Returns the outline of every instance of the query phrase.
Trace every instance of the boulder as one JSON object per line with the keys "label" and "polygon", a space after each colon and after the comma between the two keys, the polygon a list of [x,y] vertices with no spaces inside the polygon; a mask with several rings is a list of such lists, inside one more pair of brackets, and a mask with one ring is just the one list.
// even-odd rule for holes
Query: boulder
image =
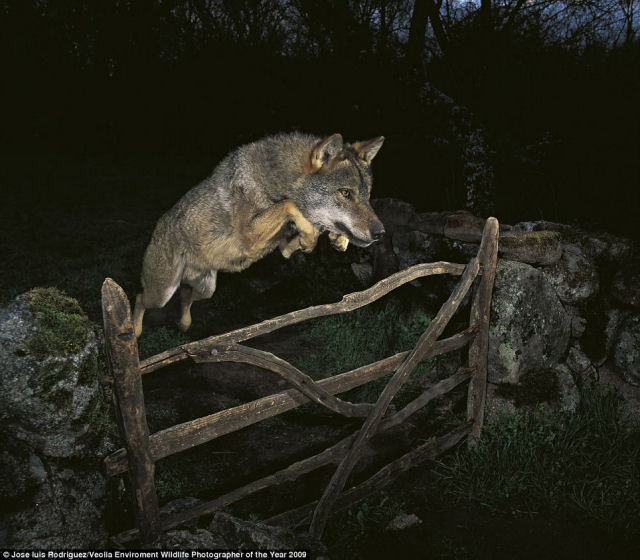
{"label": "boulder", "polygon": [[399,270],[404,269],[419,263],[442,260],[446,250],[446,242],[439,236],[415,230],[410,231],[396,232],[392,237],[393,249],[397,258]]}
{"label": "boulder", "polygon": [[640,314],[628,312],[621,312],[621,317],[613,347],[613,355],[614,361],[622,378],[628,383],[635,385],[640,385]]}
{"label": "boulder", "polygon": [[597,268],[594,262],[582,252],[578,246],[570,244],[565,244],[559,261],[555,265],[543,268],[545,275],[554,287],[561,301],[573,305],[584,302],[594,297],[599,292],[599,277]]}
{"label": "boulder", "polygon": [[508,232],[500,235],[499,242],[499,254],[503,258],[531,264],[548,265],[556,263],[562,255],[561,238],[559,232],[545,231],[524,232],[526,233]]}
{"label": "boulder", "polygon": [[288,530],[280,527],[276,527],[257,522],[246,521],[221,512],[215,514],[209,529],[213,534],[218,536],[226,542],[229,548],[237,550],[289,550],[312,549],[314,553],[314,557],[326,551],[325,547],[318,541],[313,541],[309,538],[299,537]]}
{"label": "boulder", "polygon": [[519,383],[521,377],[531,371],[552,368],[563,358],[568,346],[571,330],[571,321],[558,298],[553,287],[542,272],[529,265],[512,261],[502,260],[498,263],[491,307],[489,338],[489,380],[493,383]]}
{"label": "boulder", "polygon": [[596,381],[597,379],[597,371],[588,356],[577,346],[572,346],[567,353],[566,365],[571,371],[576,379],[585,384]]}
{"label": "boulder", "polygon": [[218,535],[214,535],[211,531],[201,528],[193,528],[189,529],[177,529],[168,531],[162,534],[157,541],[153,544],[152,548],[161,549],[200,550],[204,549],[211,550],[224,550],[229,548],[225,541]]}
{"label": "boulder", "polygon": [[600,385],[604,387],[613,386],[622,398],[622,408],[626,415],[628,421],[638,427],[640,427],[640,387],[634,386],[624,381],[616,371],[617,367],[609,361],[598,368],[598,377]]}
{"label": "boulder", "polygon": [[4,366],[0,370],[0,417],[6,431],[29,444],[35,450],[51,457],[68,457],[88,451],[94,442],[91,437],[94,416],[102,407],[101,391],[98,382],[98,343],[93,327],[76,302],[54,289],[35,289],[15,299],[9,307],[0,309],[0,360]]}
{"label": "boulder", "polygon": [[110,424],[98,379],[98,344],[94,328],[76,301],[55,289],[35,289],[14,300],[8,307],[0,308],[0,352],[0,408],[2,452],[0,456],[0,501],[6,506],[1,509],[0,524],[4,529],[1,538],[3,545],[18,548],[63,549],[105,546],[107,536],[103,515],[106,483],[100,471],[99,459],[114,446],[109,439]]}
{"label": "boulder", "polygon": [[488,383],[487,390],[487,417],[492,420],[498,420],[503,416],[511,417],[515,415],[518,410],[526,410],[532,412],[536,412],[540,404],[544,404],[548,409],[566,412],[575,412],[580,400],[579,390],[570,371],[565,364],[556,364],[553,368],[549,368],[529,371],[519,379],[518,384],[502,383],[498,384]]}
{"label": "boulder", "polygon": [[619,303],[636,308],[640,308],[640,259],[636,258],[628,261],[623,261],[619,264],[620,268],[613,278],[611,289],[612,296]]}
{"label": "boulder", "polygon": [[385,227],[386,232],[392,234],[397,231],[409,228],[416,214],[414,209],[411,204],[398,199],[390,198],[380,198],[371,201],[372,206]]}

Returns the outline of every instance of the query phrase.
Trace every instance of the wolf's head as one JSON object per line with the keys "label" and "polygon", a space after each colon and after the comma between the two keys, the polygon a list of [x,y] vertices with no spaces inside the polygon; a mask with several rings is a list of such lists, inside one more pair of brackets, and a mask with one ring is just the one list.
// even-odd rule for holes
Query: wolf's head
{"label": "wolf's head", "polygon": [[381,147],[384,140],[382,136],[369,140],[350,144],[344,143],[341,134],[334,134],[316,143],[308,154],[303,181],[304,187],[298,191],[299,198],[296,202],[307,219],[321,230],[343,235],[352,243],[358,246],[365,247],[382,237],[385,233],[384,226],[369,203],[372,184],[371,162]]}

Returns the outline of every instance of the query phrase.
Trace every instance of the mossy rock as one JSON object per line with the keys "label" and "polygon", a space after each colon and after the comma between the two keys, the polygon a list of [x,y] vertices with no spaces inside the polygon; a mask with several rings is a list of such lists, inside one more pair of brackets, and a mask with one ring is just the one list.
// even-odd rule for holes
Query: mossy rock
{"label": "mossy rock", "polygon": [[36,450],[45,455],[60,457],[91,454],[106,430],[101,429],[108,423],[99,419],[104,415],[103,397],[98,381],[100,365],[98,340],[95,327],[76,301],[55,288],[36,288],[16,298],[8,307],[0,307],[0,360],[3,364],[0,374],[0,417],[10,433],[16,432]]}
{"label": "mossy rock", "polygon": [[534,232],[516,233],[506,233],[500,236],[499,245],[499,252],[502,257],[511,260],[532,264],[550,265],[556,262],[560,259],[562,254],[561,237],[558,232],[548,231],[532,231]]}

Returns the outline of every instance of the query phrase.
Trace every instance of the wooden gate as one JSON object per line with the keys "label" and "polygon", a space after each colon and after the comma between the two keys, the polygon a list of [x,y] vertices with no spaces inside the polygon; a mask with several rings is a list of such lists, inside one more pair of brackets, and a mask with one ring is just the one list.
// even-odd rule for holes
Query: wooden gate
{"label": "wooden gate", "polygon": [[[104,463],[106,474],[111,476],[127,472],[137,527],[112,537],[120,545],[135,539],[145,543],[153,542],[162,531],[215,511],[265,488],[291,480],[328,464],[337,464],[337,469],[318,501],[265,520],[270,525],[288,525],[301,519],[310,519],[309,533],[318,538],[322,535],[330,512],[353,504],[395,479],[399,474],[450,449],[467,436],[472,443],[480,437],[483,421],[486,385],[489,315],[498,251],[498,220],[490,217],[486,222],[478,254],[466,265],[443,262],[419,264],[394,274],[363,291],[345,295],[340,302],[302,309],[250,326],[182,345],[140,361],[127,298],[122,289],[108,277],[102,287],[102,303],[108,365],[113,378],[116,413],[125,447],[106,457]],[[365,418],[362,427],[356,432],[321,452],[186,511],[160,518],[154,479],[155,461],[288,411],[310,401],[344,416]],[[413,349],[317,382],[286,361],[270,353],[238,343],[309,319],[351,311],[369,304],[402,285],[418,278],[438,274],[461,275],[460,281]],[[142,376],[167,365],[188,359],[194,362],[240,362],[275,372],[292,385],[292,389],[224,410],[150,434],[146,420]],[[367,480],[344,492],[344,486],[372,436],[401,423],[436,397],[444,394],[469,379],[467,422],[444,435],[430,440],[385,466]],[[468,344],[468,367],[459,369],[454,375],[433,385],[399,411],[387,415],[390,403],[417,365],[428,358],[462,348]],[[384,376],[395,371],[375,404],[347,402],[335,396]],[[455,335],[438,340],[479,274],[471,305],[469,328]]]}

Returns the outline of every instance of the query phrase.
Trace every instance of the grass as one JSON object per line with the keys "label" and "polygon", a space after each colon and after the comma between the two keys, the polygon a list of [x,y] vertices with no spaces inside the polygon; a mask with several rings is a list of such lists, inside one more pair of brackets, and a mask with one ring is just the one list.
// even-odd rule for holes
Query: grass
{"label": "grass", "polygon": [[[381,359],[399,352],[411,349],[430,323],[430,316],[418,308],[404,314],[399,305],[392,301],[380,304],[373,304],[350,313],[323,318],[316,321],[306,330],[303,336],[307,341],[322,349],[298,360],[298,364],[302,370],[315,374],[325,373],[338,374]],[[346,394],[359,401],[370,401],[376,398],[388,380],[387,376]]]}
{"label": "grass", "polygon": [[551,514],[581,520],[612,532],[638,536],[637,519],[640,502],[640,432],[627,423],[621,412],[619,397],[613,389],[586,387],[582,391],[580,404],[575,414],[565,417],[559,413],[523,414],[486,424],[480,444],[474,448],[462,447],[442,461],[436,471],[444,491],[460,504],[473,503],[496,513],[514,516]]}
{"label": "grass", "polygon": [[336,514],[330,518],[323,541],[327,544],[333,555],[342,558],[356,558],[364,542],[371,533],[384,531],[393,519],[404,512],[404,504],[386,496],[376,496]]}
{"label": "grass", "polygon": [[188,334],[181,332],[175,327],[164,326],[154,329],[147,329],[143,337],[140,338],[138,342],[140,358],[143,359],[159,353],[171,348],[184,344],[192,340]]}

